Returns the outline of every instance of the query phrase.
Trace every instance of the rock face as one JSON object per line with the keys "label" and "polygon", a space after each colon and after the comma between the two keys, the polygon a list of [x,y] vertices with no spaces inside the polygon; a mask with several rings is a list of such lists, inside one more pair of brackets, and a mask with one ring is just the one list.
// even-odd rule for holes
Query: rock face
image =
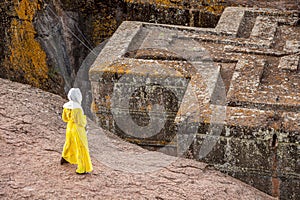
{"label": "rock face", "polygon": [[[190,15],[188,10],[184,8],[174,7],[167,7],[163,8],[158,5],[153,5],[119,1],[115,0],[102,2],[84,1],[76,4],[72,1],[60,0],[48,1],[36,1],[23,0],[21,1],[5,1],[0,3],[0,10],[1,14],[0,21],[1,25],[0,54],[0,77],[29,84],[51,92],[63,95],[67,91],[73,86],[77,72],[86,56],[98,45],[105,40],[110,37],[123,20],[132,20],[187,25],[200,25],[199,22],[191,23],[189,21]],[[201,18],[208,16],[206,27],[216,23],[219,14],[208,14]]]}
{"label": "rock face", "polygon": [[298,0],[275,0],[271,1],[267,0],[251,0],[253,1],[245,0],[226,0],[226,4],[227,3],[230,5],[237,5],[251,7],[271,8],[274,8],[284,10],[300,10],[300,5]]}
{"label": "rock face", "polygon": [[36,87],[39,87],[50,91],[59,93],[60,90],[59,85],[61,85],[61,79],[57,77],[57,73],[51,72],[51,68],[47,66],[47,56],[40,43],[36,39],[36,35],[37,33],[33,24],[36,14],[40,8],[41,5],[39,1],[32,1],[24,0],[19,2],[13,1],[5,1],[1,2],[1,25],[2,23],[1,32],[1,52],[0,77],[8,78],[17,81],[30,84]]}
{"label": "rock face", "polygon": [[[110,133],[96,127],[89,120],[88,127],[88,132],[89,143],[94,170],[91,174],[80,176],[75,173],[75,166],[59,164],[60,156],[64,141],[65,125],[61,120],[61,107],[65,100],[60,97],[29,86],[0,79],[1,94],[0,99],[0,156],[1,160],[0,177],[0,199],[75,199],[144,199],[148,198],[153,199],[240,199],[241,195],[246,199],[273,199],[273,198],[235,179],[214,170],[205,164],[195,161],[182,158],[174,160],[169,156],[161,154],[156,154],[160,160],[172,160],[169,164],[161,167],[154,171],[145,173],[134,173],[135,167],[132,172],[116,169],[120,164],[108,165],[110,160],[122,161],[121,157],[115,157],[114,151],[126,155],[130,155],[144,154],[148,152],[140,147],[124,142]],[[142,168],[152,167],[155,160],[151,159],[146,162],[140,163]],[[125,164],[128,169],[132,168],[135,161]]]}
{"label": "rock face", "polygon": [[185,156],[212,164],[220,170],[240,179],[269,194],[282,199],[299,199],[300,170],[299,149],[299,88],[299,54],[300,28],[297,24],[299,20],[298,12],[282,12],[278,10],[231,7],[225,10],[215,28],[191,28],[179,26],[161,25],[138,22],[124,22],[108,42],[95,61],[90,71],[93,96],[93,109],[97,123],[102,127],[111,131],[127,140],[141,145],[147,148],[179,156]]}
{"label": "rock face", "polygon": [[[35,18],[34,23],[35,28],[37,32],[37,39],[43,48],[47,56],[47,64],[53,70],[50,72],[58,72],[58,75],[62,77],[65,82],[59,86],[63,88],[63,93],[68,91],[73,85],[77,72],[88,52],[92,50],[91,44],[87,44],[82,35],[83,34],[79,28],[79,14],[75,12],[70,12],[63,10],[59,1],[50,1],[49,4],[43,4],[44,8],[42,11],[38,12]],[[84,47],[85,44],[88,48]]]}
{"label": "rock face", "polygon": [[204,27],[214,27],[217,23],[220,16],[225,7],[232,5],[254,6],[276,8],[288,10],[293,9],[299,9],[298,0],[259,1],[201,0],[194,1],[184,0],[128,0],[122,1],[118,0],[100,1],[88,0],[90,1],[81,1],[57,0],[52,1],[46,0],[42,1],[38,0],[22,0],[20,1],[4,1],[0,2],[0,21],[1,25],[0,30],[0,77],[6,78],[35,86],[54,93],[62,95],[73,85],[77,72],[86,56],[98,45],[110,37],[121,23],[126,20],[189,26]]}

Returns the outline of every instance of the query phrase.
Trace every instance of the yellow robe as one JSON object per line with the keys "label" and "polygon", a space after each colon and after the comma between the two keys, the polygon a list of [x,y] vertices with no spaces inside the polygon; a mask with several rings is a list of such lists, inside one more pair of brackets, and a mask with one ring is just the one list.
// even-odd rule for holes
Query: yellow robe
{"label": "yellow robe", "polygon": [[62,157],[67,161],[72,164],[77,164],[77,168],[76,172],[79,173],[91,172],[93,169],[89,153],[87,137],[85,127],[87,122],[86,117],[80,108],[71,109],[65,108],[63,109],[62,120],[67,123],[66,134],[66,138],[62,154]]}

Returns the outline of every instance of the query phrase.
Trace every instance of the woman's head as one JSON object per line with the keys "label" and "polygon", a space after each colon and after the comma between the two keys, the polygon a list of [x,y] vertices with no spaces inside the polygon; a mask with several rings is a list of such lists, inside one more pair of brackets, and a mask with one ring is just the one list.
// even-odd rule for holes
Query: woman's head
{"label": "woman's head", "polygon": [[80,89],[78,88],[71,88],[68,93],[68,99],[71,101],[77,102],[77,103],[81,104],[82,99],[82,95]]}

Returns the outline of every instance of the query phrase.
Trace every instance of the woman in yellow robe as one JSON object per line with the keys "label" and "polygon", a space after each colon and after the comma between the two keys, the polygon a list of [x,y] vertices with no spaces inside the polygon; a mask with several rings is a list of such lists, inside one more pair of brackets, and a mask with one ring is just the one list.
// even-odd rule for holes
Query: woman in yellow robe
{"label": "woman in yellow robe", "polygon": [[64,104],[63,109],[62,120],[67,123],[66,134],[66,138],[62,153],[61,164],[68,163],[77,164],[77,168],[76,173],[79,174],[84,174],[92,171],[93,169],[89,153],[87,137],[85,129],[87,122],[81,106],[82,96],[79,88],[73,88],[69,91],[68,96],[69,102]]}

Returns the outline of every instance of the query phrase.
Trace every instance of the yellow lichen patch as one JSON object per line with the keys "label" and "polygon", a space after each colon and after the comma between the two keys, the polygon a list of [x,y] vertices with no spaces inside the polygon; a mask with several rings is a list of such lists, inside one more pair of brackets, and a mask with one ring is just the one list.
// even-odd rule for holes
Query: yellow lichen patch
{"label": "yellow lichen patch", "polygon": [[220,14],[222,13],[225,8],[225,6],[219,5],[213,5],[205,7],[205,11],[208,11],[209,13]]}
{"label": "yellow lichen patch", "polygon": [[195,9],[205,10],[212,13],[219,14],[223,11],[225,7],[222,4],[223,0],[207,0],[189,1],[187,5],[186,3],[185,5],[186,1],[182,0],[125,0],[125,2],[132,3],[141,4],[146,3],[153,4],[158,7],[172,7],[180,9],[185,9],[188,7]]}
{"label": "yellow lichen patch", "polygon": [[32,23],[35,11],[39,8],[38,1],[23,0],[21,1],[16,1],[15,4],[16,8],[16,12],[20,20],[14,19],[11,22],[10,34],[11,38],[11,42],[9,47],[10,51],[10,55],[5,58],[4,65],[7,69],[8,74],[9,78],[30,84],[36,87],[40,87],[48,78],[48,69],[46,61],[46,54],[42,49],[39,43],[34,39],[36,32]]}
{"label": "yellow lichen patch", "polygon": [[108,108],[112,107],[111,106],[111,97],[108,95],[106,95],[105,98],[106,105],[104,105]]}
{"label": "yellow lichen patch", "polygon": [[19,19],[24,20],[32,21],[34,17],[36,10],[40,9],[40,3],[39,5],[38,1],[23,0],[21,1],[14,1],[17,5],[16,10],[17,16],[18,14]]}
{"label": "yellow lichen patch", "polygon": [[164,0],[150,0],[146,1],[140,0],[125,0],[125,2],[132,3],[136,3],[140,4],[141,3],[145,3],[154,4],[159,7],[159,6],[166,7],[178,7],[178,8],[182,6],[180,5],[182,1],[178,1]]}
{"label": "yellow lichen patch", "polygon": [[94,113],[96,113],[100,110],[99,109],[95,102],[93,101],[92,100],[91,109]]}
{"label": "yellow lichen patch", "polygon": [[173,3],[169,0],[153,0],[153,3],[157,4],[168,5],[172,5]]}
{"label": "yellow lichen patch", "polygon": [[114,33],[117,28],[117,22],[115,18],[113,16],[109,15],[100,19],[94,19],[92,23],[93,30],[92,33],[93,42],[97,45],[99,44],[105,39],[109,37]]}
{"label": "yellow lichen patch", "polygon": [[125,64],[121,64],[117,63],[119,64],[114,64],[109,66],[102,70],[105,72],[108,72],[120,74],[127,74],[129,73],[131,68],[132,68],[132,66]]}

